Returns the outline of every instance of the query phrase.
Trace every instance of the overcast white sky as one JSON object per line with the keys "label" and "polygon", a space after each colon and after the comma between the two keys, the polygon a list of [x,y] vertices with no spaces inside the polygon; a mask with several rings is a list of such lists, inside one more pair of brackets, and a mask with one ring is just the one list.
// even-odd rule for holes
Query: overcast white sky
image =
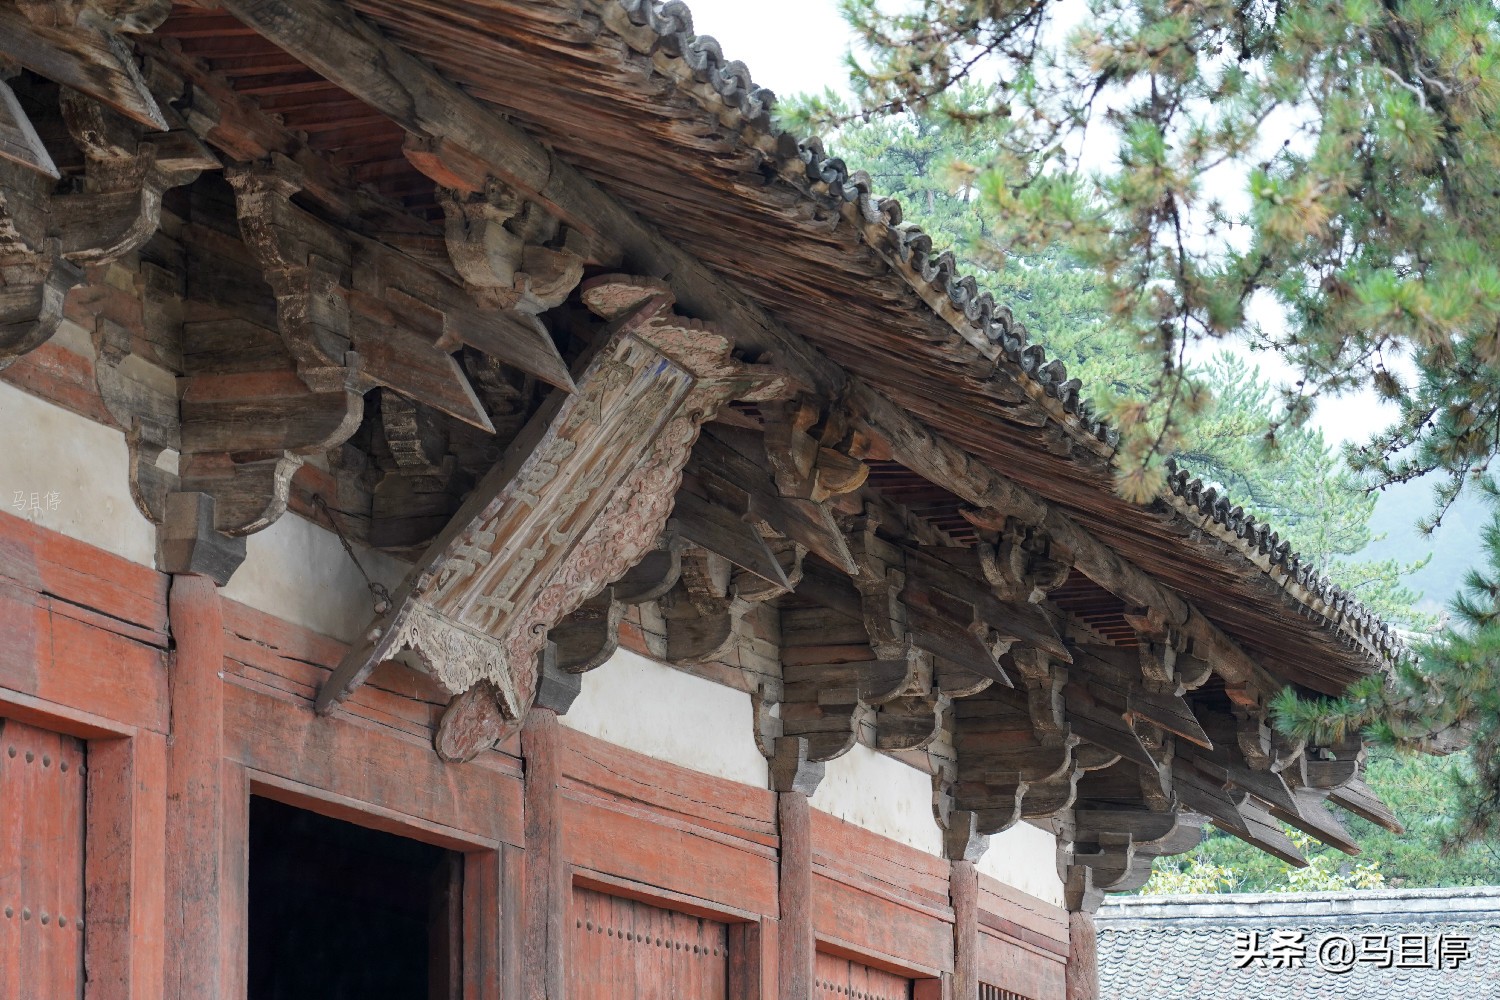
{"label": "overcast white sky", "polygon": [[[843,60],[851,35],[838,12],[836,0],[689,0],[696,33],[715,37],[727,58],[744,61],[756,83],[784,96],[801,91],[817,91],[827,86],[842,90],[848,81]],[[1368,392],[1322,403],[1313,421],[1329,439],[1337,441],[1363,440],[1394,418],[1394,411]],[[1270,376],[1286,380],[1294,377],[1277,359],[1262,353],[1248,357]]]}
{"label": "overcast white sky", "polygon": [[834,0],[689,0],[696,34],[713,36],[721,44],[726,58],[746,62],[756,83],[780,94],[820,90],[825,86],[843,87],[846,79],[842,59],[850,35]]}

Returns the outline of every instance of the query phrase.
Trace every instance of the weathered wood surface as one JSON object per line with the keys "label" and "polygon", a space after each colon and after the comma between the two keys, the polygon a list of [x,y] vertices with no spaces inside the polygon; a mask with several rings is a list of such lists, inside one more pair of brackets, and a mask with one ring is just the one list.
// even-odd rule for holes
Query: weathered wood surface
{"label": "weathered wood surface", "polygon": [[[140,248],[159,228],[164,192],[195,180],[201,170],[218,167],[218,160],[182,129],[155,133],[122,118],[88,95],[88,88],[69,89],[66,80],[54,77],[65,84],[60,95],[44,86],[29,88],[47,120],[32,123],[10,84],[0,83],[0,187],[5,196],[0,208],[0,257],[6,266],[0,280],[0,370],[46,342],[58,329],[68,292],[84,280],[83,266],[110,264]],[[46,62],[53,45],[86,31],[92,13],[85,8],[80,24],[67,29],[38,28],[61,38],[30,38],[27,20],[15,9],[0,6],[0,57],[15,45]],[[70,169],[83,183],[55,186],[58,170],[51,153],[67,150]],[[118,39],[107,48],[134,71],[134,59]],[[50,136],[52,151],[39,139],[38,125]],[[160,117],[150,128],[168,128]]]}
{"label": "weathered wood surface", "polygon": [[[513,17],[499,29],[429,5],[226,0],[226,6],[287,52],[214,13],[202,23],[230,27],[142,47],[164,123],[174,128],[157,137],[84,91],[60,102],[55,132],[79,147],[55,163],[93,201],[67,199],[43,182],[29,138],[10,114],[6,190],[29,192],[28,210],[55,208],[56,230],[27,228],[25,308],[58,317],[81,264],[117,266],[92,286],[138,283],[141,310],[182,335],[110,327],[102,310],[91,333],[99,361],[93,366],[109,419],[128,432],[143,510],[183,487],[215,494],[212,528],[252,532],[281,514],[303,455],[327,455],[304,479],[351,488],[381,539],[412,547],[452,516],[397,598],[325,683],[319,706],[326,711],[377,670],[415,665],[434,681],[416,705],[374,694],[357,707],[355,729],[381,715],[407,741],[423,738],[450,761],[514,739],[540,683],[538,657],[551,639],[558,679],[599,665],[618,643],[626,603],[652,602],[665,656],[705,675],[734,678],[756,703],[756,737],[771,757],[779,735],[806,740],[791,772],[845,752],[858,741],[916,762],[934,776],[935,809],[954,858],[977,852],[984,834],[1025,818],[1056,817],[1077,850],[1072,867],[1116,890],[1184,836],[1067,826],[1079,812],[1120,805],[1122,827],[1180,799],[1219,816],[1233,832],[1286,857],[1273,816],[1347,847],[1347,836],[1321,803],[1358,777],[1359,760],[1340,748],[1335,761],[1257,735],[1289,651],[1320,648],[1225,570],[1245,568],[1177,538],[1181,525],[1161,510],[1114,518],[1088,458],[1059,430],[1077,386],[1055,385],[1046,400],[1007,368],[1008,346],[959,352],[962,283],[914,320],[881,271],[890,229],[873,217],[855,221],[843,205],[824,215],[827,239],[780,240],[773,254],[764,241],[817,220],[793,218],[805,189],[766,215],[767,200],[792,188],[813,188],[814,203],[840,181],[807,175],[818,159],[762,144],[753,154],[712,123],[692,140],[717,152],[684,169],[684,184],[622,184],[601,155],[638,180],[666,161],[626,156],[635,132],[682,141],[684,122],[725,82],[690,82],[672,48],[641,59],[655,32],[591,0],[575,10],[500,5]],[[198,138],[247,166],[236,170],[238,241],[210,211],[196,212],[228,190],[217,179],[195,185],[188,220],[172,219],[154,246],[163,260],[183,252],[189,266],[187,301],[159,265],[124,260],[158,229],[163,191],[197,170],[218,166]],[[555,31],[570,32],[568,70],[529,57],[535,86],[514,97],[529,129],[542,100],[578,112],[579,135],[554,136],[562,156],[495,112],[494,70]],[[660,128],[601,130],[598,109],[578,108],[560,73],[595,72],[601,108],[614,86],[673,78],[679,89]],[[294,731],[262,702],[299,704],[321,671],[268,665],[272,658],[231,640],[249,661],[235,675],[234,709],[283,734]],[[349,778],[328,760],[332,747],[365,745],[326,719],[311,730],[316,754],[235,745],[233,753],[313,784]],[[533,391],[470,361],[482,351],[563,388],[513,443],[509,459],[454,512],[474,476],[534,404]],[[62,52],[147,29],[162,4],[144,4],[112,28],[87,4],[79,24],[29,21]],[[34,590],[18,599],[22,650],[53,642],[57,619]],[[857,294],[834,293],[807,269],[870,269]],[[574,292],[585,266],[667,275],[661,282],[604,279]],[[905,363],[890,334],[896,326],[958,364],[935,367],[924,349]],[[147,400],[130,366],[185,377]],[[655,549],[675,501],[678,536],[693,548]],[[666,556],[642,578],[608,590],[638,559]],[[693,446],[698,427],[733,399],[745,400]],[[297,87],[329,101],[321,119],[296,103]],[[1096,625],[1082,605],[1112,602],[1113,625]],[[671,314],[671,295],[725,332]],[[575,388],[557,345],[586,359]],[[379,426],[365,419],[364,393],[380,387]],[[1188,579],[1182,552],[1219,573]],[[259,84],[245,75],[245,60],[270,59]],[[28,692],[49,679],[6,668]],[[46,326],[22,324],[17,344],[31,345]],[[159,469],[169,449],[182,455],[181,475]],[[195,510],[191,542],[215,540]],[[961,416],[976,395],[1001,410]],[[422,59],[467,83],[481,66],[470,96]],[[244,261],[251,280],[219,282]],[[865,232],[874,251],[839,245]],[[1356,789],[1350,807],[1381,815]],[[563,161],[589,163],[598,185]]]}
{"label": "weathered wood surface", "polygon": [[[524,191],[534,194],[574,224],[587,230],[587,223],[567,213],[567,206],[575,206],[589,218],[620,230],[612,235],[623,244],[630,234],[636,253],[667,254],[671,266],[664,266],[683,305],[707,317],[743,322],[746,304],[698,266],[693,267],[611,199],[560,164],[551,164],[544,150],[436,76],[428,67],[376,36],[365,23],[325,3],[302,5],[295,11],[275,3],[229,3],[228,8],[325,75],[387,113],[415,134],[447,139],[471,151]],[[899,457],[917,469],[934,468],[934,477],[978,504],[1040,516],[1044,505],[1036,496],[984,468],[874,392],[855,386],[852,393]],[[752,331],[771,331],[768,343],[798,360],[797,370],[806,378],[845,382],[808,356],[802,342],[763,317],[741,328],[753,344]],[[1195,620],[1188,626],[1228,659],[1228,668],[1252,675],[1246,658],[1210,624]],[[1085,558],[1099,557],[1099,565],[1118,562],[1118,557],[1097,548]],[[345,45],[318,48],[308,43],[311,38],[338,39]],[[408,105],[392,99],[398,90],[413,102]],[[707,293],[711,302],[697,301]]]}
{"label": "weathered wood surface", "polygon": [[161,861],[166,851],[166,802],[156,792],[165,788],[167,777],[166,738],[159,734],[139,731],[127,739],[93,739],[89,745],[86,858],[88,939],[86,1000],[94,997],[145,1000],[162,996],[166,915],[165,876]]}
{"label": "weathered wood surface", "polygon": [[965,860],[951,861],[950,880],[950,900],[954,913],[954,967],[952,977],[952,997],[979,997],[979,950],[981,946],[981,936],[979,924],[979,888],[978,873],[972,862]]}
{"label": "weathered wood surface", "polygon": [[780,391],[780,378],[729,361],[729,342],[711,330],[672,318],[670,297],[654,286],[610,279],[595,282],[585,293],[593,307],[612,321],[573,394],[554,397],[431,546],[395,597],[393,610],[372,624],[364,642],[353,648],[319,700],[320,711],[330,710],[382,660],[404,656],[457,695],[484,679],[493,684],[505,715],[519,724],[530,705],[537,685],[535,659],[551,626],[629,568],[656,544],[699,425],[728,398]]}
{"label": "weathered wood surface", "polygon": [[50,7],[59,18],[49,25],[44,17],[29,17],[25,7],[7,5],[0,8],[0,53],[11,61],[94,98],[147,127],[165,132],[168,126],[131,55],[129,44],[120,37],[125,32],[151,31],[166,15],[170,5],[164,2],[137,5],[141,12],[152,11],[134,23],[122,23],[113,19],[110,3],[72,3],[59,1],[26,6],[39,13]]}
{"label": "weathered wood surface", "polygon": [[12,161],[53,180],[59,180],[61,175],[32,123],[20,106],[14,91],[8,84],[0,79],[0,157]]}
{"label": "weathered wood surface", "polygon": [[911,979],[846,958],[821,952],[817,956],[815,979],[816,988],[812,995],[815,1000],[910,1000],[913,985]]}
{"label": "weathered wood surface", "polygon": [[1070,947],[1067,965],[1066,1000],[1100,1000],[1098,976],[1097,936],[1092,915],[1080,912],[1069,914],[1069,939]]}

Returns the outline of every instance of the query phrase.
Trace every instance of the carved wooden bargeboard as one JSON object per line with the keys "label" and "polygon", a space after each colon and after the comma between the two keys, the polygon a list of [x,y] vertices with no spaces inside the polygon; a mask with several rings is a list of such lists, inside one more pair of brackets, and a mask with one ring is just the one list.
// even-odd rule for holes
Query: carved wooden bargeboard
{"label": "carved wooden bargeboard", "polygon": [[608,276],[586,284],[582,294],[589,307],[610,321],[571,394],[555,393],[406,578],[389,611],[379,617],[346,656],[319,696],[318,709],[327,713],[384,660],[395,660],[428,674],[455,697],[487,683],[504,722],[518,725],[535,698],[538,676],[537,658],[552,626],[630,568],[654,546],[670,512],[685,463],[702,423],[730,398],[763,398],[781,391],[782,377],[731,361],[729,340],[703,324],[672,315],[672,297],[654,282]]}

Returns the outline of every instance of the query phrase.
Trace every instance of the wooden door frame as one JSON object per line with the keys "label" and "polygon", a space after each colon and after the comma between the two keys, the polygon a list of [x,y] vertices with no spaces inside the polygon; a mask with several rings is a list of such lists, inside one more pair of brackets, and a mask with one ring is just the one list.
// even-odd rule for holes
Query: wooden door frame
{"label": "wooden door frame", "polygon": [[[463,924],[461,946],[463,977],[454,1000],[496,1000],[517,995],[509,989],[509,976],[513,975],[515,953],[508,945],[516,940],[513,926],[519,910],[514,901],[521,873],[519,852],[510,846],[461,830],[428,822],[393,809],[385,808],[226,760],[226,779],[230,770],[239,772],[238,786],[244,788],[243,824],[238,828],[241,844],[248,847],[248,809],[250,795],[258,796],[331,818],[428,844],[457,853],[463,859],[462,900]],[[242,903],[240,912],[240,954],[247,955],[248,911]],[[241,900],[248,903],[248,864],[239,891]]]}

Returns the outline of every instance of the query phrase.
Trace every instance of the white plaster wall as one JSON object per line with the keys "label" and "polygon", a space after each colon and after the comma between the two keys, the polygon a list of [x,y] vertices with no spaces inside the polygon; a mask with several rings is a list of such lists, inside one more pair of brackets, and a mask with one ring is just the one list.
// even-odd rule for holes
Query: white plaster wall
{"label": "white plaster wall", "polygon": [[931,777],[894,759],[857,744],[851,751],[827,763],[824,777],[810,800],[811,806],[871,831],[936,856],[943,854],[942,834],[933,815]]}
{"label": "white plaster wall", "polygon": [[1056,871],[1056,835],[1025,822],[1020,822],[1003,832],[991,837],[989,847],[976,866],[978,870],[1004,883],[1045,901],[1064,907],[1063,885]]}
{"label": "white plaster wall", "polygon": [[[265,529],[247,537],[247,557],[221,592],[225,597],[349,643],[373,619],[373,598],[363,577],[333,533],[289,512]],[[406,574],[407,564],[383,553],[355,545],[359,560],[373,579],[386,585],[393,594]]]}
{"label": "white plaster wall", "polygon": [[768,786],[768,767],[753,738],[753,708],[748,694],[658,663],[622,649],[603,665],[583,675],[581,693],[560,721],[565,726],[655,758],[715,776],[763,788]]}
{"label": "white plaster wall", "polygon": [[[0,381],[0,503],[5,511],[145,566],[155,565],[155,527],[138,510],[129,492],[129,456],[124,434]],[[31,504],[32,493],[37,495],[37,504]]]}

